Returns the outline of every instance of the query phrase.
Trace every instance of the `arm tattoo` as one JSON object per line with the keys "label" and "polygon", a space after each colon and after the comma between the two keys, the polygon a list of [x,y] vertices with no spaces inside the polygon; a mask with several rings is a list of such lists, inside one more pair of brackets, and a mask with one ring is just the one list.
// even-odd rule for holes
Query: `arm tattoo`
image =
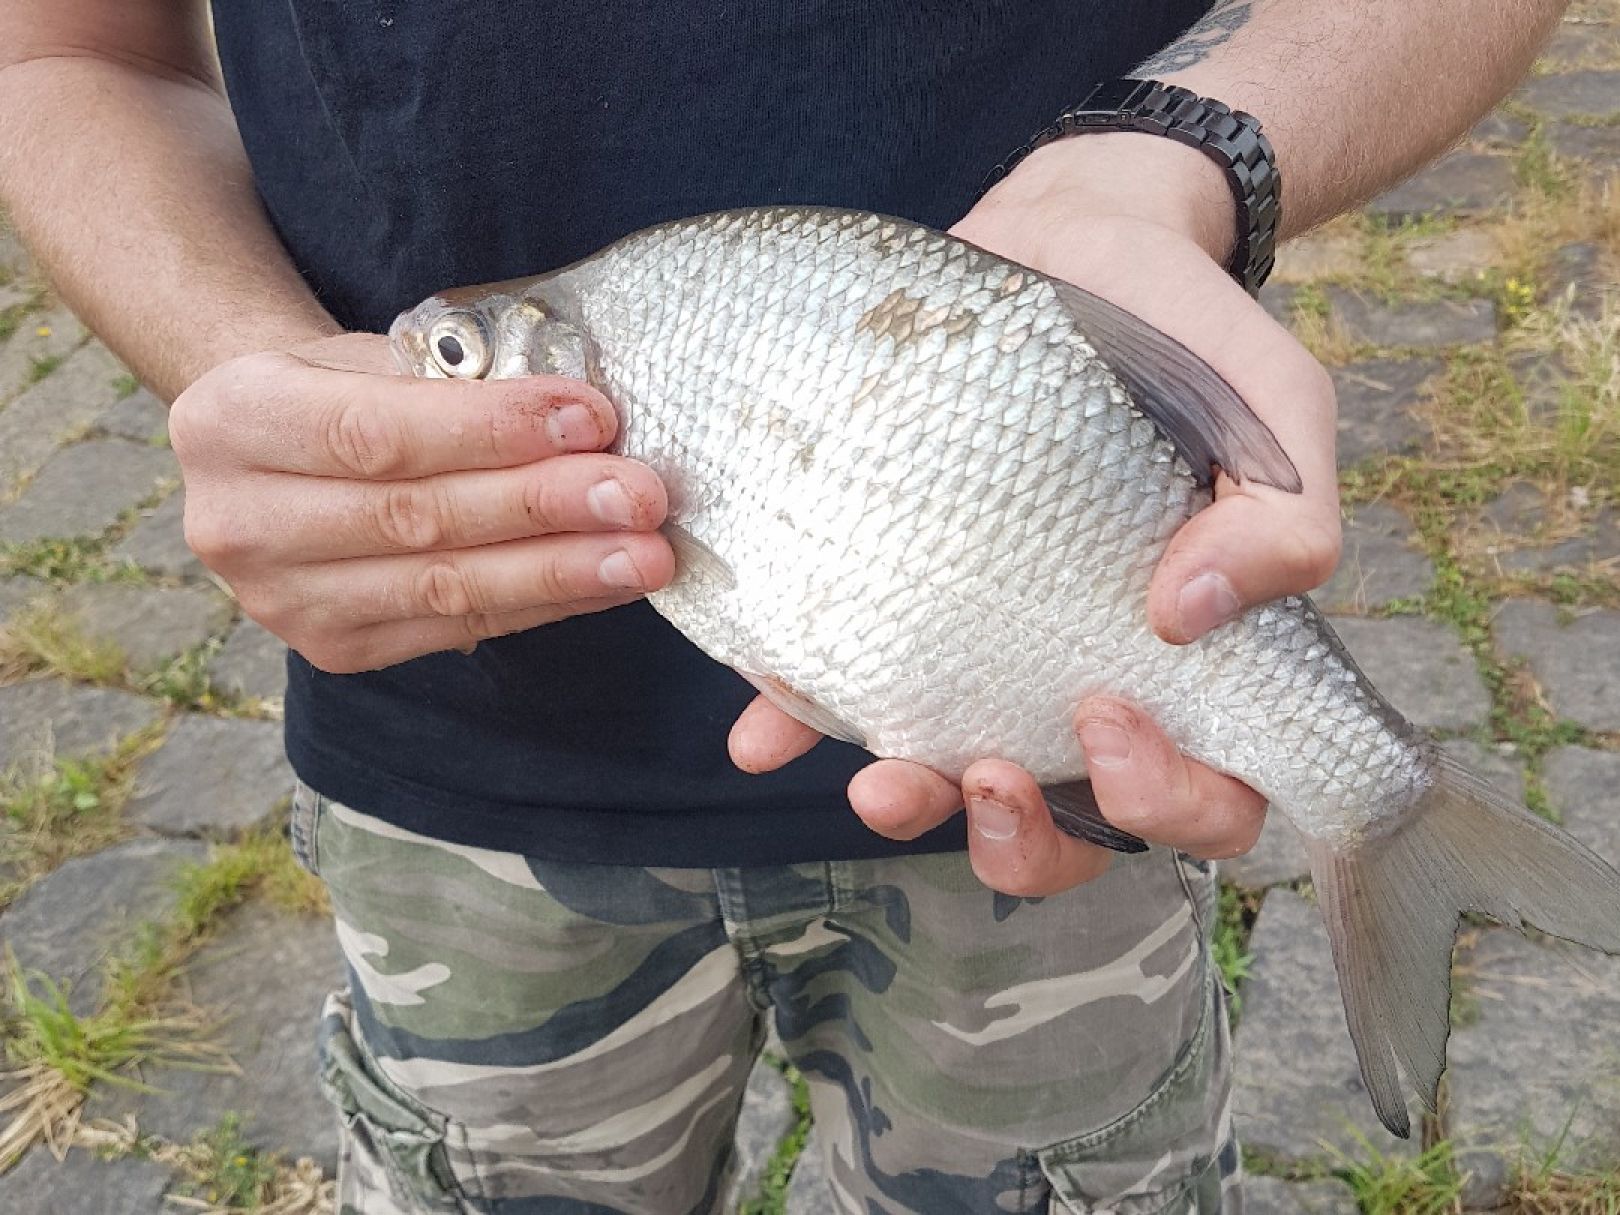
{"label": "arm tattoo", "polygon": [[1227,42],[1250,19],[1252,6],[1249,2],[1234,3],[1230,0],[1217,0],[1214,8],[1177,40],[1141,64],[1137,70],[1142,75],[1180,71],[1202,62],[1211,51]]}

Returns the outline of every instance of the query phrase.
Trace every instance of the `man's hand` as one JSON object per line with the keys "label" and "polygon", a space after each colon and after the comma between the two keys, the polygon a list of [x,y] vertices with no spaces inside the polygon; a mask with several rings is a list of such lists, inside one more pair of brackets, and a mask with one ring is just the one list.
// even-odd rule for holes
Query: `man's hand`
{"label": "man's hand", "polygon": [[[1257,603],[1310,589],[1330,576],[1339,553],[1333,388],[1321,366],[1221,269],[1233,228],[1226,186],[1200,154],[1151,137],[1087,135],[1037,152],[955,227],[954,235],[1106,297],[1187,346],[1223,375],[1272,430],[1302,476],[1302,495],[1220,478],[1216,502],[1181,528],[1162,557],[1150,589],[1147,614],[1154,631],[1169,644],[1187,644]],[[849,788],[850,803],[869,827],[890,838],[912,839],[967,805],[971,859],[978,877],[994,889],[1017,895],[1048,895],[1099,875],[1111,854],[1057,831],[1033,778],[1013,764],[988,758],[969,768],[959,787],[929,769],[896,760],[881,760],[856,775]],[[1237,856],[1253,845],[1263,823],[1265,800],[1248,786],[1182,756],[1154,723],[1126,702],[1097,698],[1080,705],[1075,721],[1099,806],[1109,822],[1142,838],[1210,858]],[[820,736],[760,700],[750,706],[731,732],[732,758],[746,770],[767,771],[806,751]],[[1162,159],[1152,177],[1167,205],[1144,209],[1140,195],[1095,197],[1090,180],[1118,181],[1118,174],[1078,172],[1079,162],[1117,145],[1127,139],[1131,156]]]}
{"label": "man's hand", "polygon": [[229,361],[199,379],[173,404],[169,432],[186,477],[186,538],[206,564],[230,584],[246,611],[317,666],[335,673],[369,669],[623,603],[668,583],[674,556],[656,529],[667,511],[663,485],[646,465],[600,453],[615,435],[617,416],[608,401],[585,383],[558,377],[482,382],[420,380],[396,374],[385,338],[355,333]]}

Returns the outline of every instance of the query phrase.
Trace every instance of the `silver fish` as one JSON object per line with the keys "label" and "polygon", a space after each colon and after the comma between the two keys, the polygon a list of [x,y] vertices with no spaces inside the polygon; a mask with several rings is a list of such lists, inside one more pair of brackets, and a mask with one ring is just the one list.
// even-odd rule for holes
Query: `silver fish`
{"label": "silver fish", "polygon": [[640,231],[579,264],[539,278],[436,295],[400,317],[390,332],[398,360],[417,375],[491,377],[552,373],[589,379],[622,413],[618,453],[649,463],[668,486],[679,573],[651,602],[695,644],[748,677],[785,711],[825,733],[959,777],[973,760],[996,756],[1022,765],[1042,782],[1062,826],[1122,850],[1143,845],[1106,824],[1085,794],[1083,757],[1070,723],[1078,703],[1093,692],[1124,696],[1150,713],[1186,753],[1257,788],[1304,833],[1363,1077],[1381,1120],[1399,1136],[1410,1132],[1401,1073],[1432,1110],[1445,1060],[1451,951],[1460,911],[1477,912],[1620,953],[1620,874],[1558,829],[1498,795],[1431,744],[1376,692],[1305,596],[1261,606],[1187,647],[1164,644],[1147,628],[1146,593],[1154,565],[1177,527],[1210,501],[1214,471],[1296,491],[1299,477],[1272,435],[1216,373],[1177,343],[1095,296],[922,226],[864,213],[779,207],[720,213]]}

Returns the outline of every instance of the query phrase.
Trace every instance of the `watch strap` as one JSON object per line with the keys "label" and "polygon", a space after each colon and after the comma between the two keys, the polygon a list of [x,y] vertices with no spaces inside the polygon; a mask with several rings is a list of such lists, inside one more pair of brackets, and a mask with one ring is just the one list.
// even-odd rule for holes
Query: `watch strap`
{"label": "watch strap", "polygon": [[1280,179],[1272,147],[1254,116],[1178,86],[1150,80],[1123,78],[1096,85],[1087,96],[1002,162],[987,178],[984,188],[988,191],[1033,151],[1055,140],[1087,132],[1128,130],[1161,135],[1203,152],[1223,169],[1236,205],[1237,233],[1226,269],[1251,294],[1256,294],[1274,266],[1276,237],[1281,214]]}

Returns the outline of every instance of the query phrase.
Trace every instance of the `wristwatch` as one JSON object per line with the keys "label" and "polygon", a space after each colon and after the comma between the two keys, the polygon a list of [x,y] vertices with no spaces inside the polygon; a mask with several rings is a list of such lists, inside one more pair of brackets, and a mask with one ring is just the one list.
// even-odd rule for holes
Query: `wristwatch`
{"label": "wristwatch", "polygon": [[1226,270],[1253,296],[1272,271],[1280,209],[1280,180],[1272,147],[1254,116],[1195,94],[1187,89],[1157,81],[1124,78],[1097,85],[1078,105],[1068,110],[1000,164],[985,181],[984,191],[995,185],[1031,152],[1059,138],[1096,131],[1135,131],[1162,135],[1205,153],[1224,170],[1237,208],[1237,236]]}

